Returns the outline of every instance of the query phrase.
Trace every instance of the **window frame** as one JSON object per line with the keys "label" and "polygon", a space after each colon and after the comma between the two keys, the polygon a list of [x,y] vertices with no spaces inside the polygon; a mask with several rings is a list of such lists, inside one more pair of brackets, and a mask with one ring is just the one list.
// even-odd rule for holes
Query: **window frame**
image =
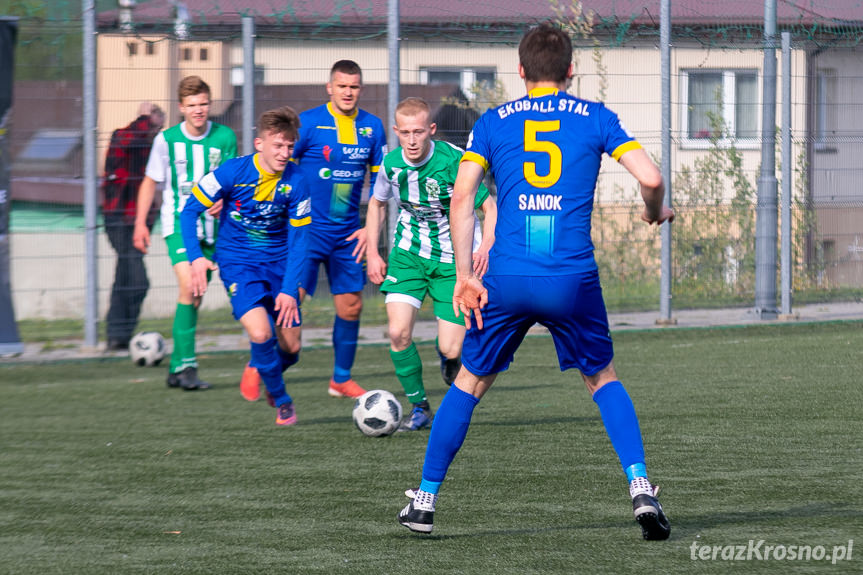
{"label": "window frame", "polygon": [[492,66],[443,66],[432,65],[420,67],[418,71],[418,83],[424,85],[434,85],[429,82],[429,73],[444,72],[450,73],[455,72],[459,73],[459,86],[462,92],[467,98],[471,100],[475,98],[475,94],[471,90],[472,86],[476,83],[477,74],[486,74],[491,73],[493,76],[493,82],[498,80],[498,71],[496,67]]}
{"label": "window frame", "polygon": [[[680,69],[679,74],[680,120],[680,147],[686,149],[709,149],[713,144],[709,138],[692,138],[689,134],[689,89],[690,77],[702,74],[722,74],[722,103],[723,119],[732,137],[722,137],[717,142],[720,147],[728,147],[733,143],[736,148],[749,150],[760,148],[760,136],[762,128],[761,100],[762,88],[762,77],[758,68],[712,68],[708,69]],[[744,74],[755,76],[756,104],[756,132],[759,136],[742,138],[737,136],[736,122],[737,108],[736,95],[737,77]]]}

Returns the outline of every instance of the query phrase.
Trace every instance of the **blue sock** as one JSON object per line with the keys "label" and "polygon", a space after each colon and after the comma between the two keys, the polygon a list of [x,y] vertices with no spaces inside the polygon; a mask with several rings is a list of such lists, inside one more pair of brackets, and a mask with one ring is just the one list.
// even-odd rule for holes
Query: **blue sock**
{"label": "blue sock", "polygon": [[293,400],[287,393],[282,376],[281,363],[277,350],[278,346],[276,337],[272,337],[264,343],[251,343],[251,359],[250,364],[257,369],[261,378],[265,384],[268,392],[273,399],[277,407]]}
{"label": "blue sock", "polygon": [[299,353],[289,353],[284,350],[279,346],[277,346],[277,349],[280,361],[281,367],[282,372],[298,362]]}
{"label": "blue sock", "polygon": [[621,464],[628,477],[632,473],[634,479],[636,470],[643,471],[645,477],[644,465],[645,457],[643,444],[639,424],[632,401],[622,384],[618,380],[606,384],[593,394],[593,399],[597,404],[609,438],[619,458]]}
{"label": "blue sock", "polygon": [[469,427],[473,411],[479,400],[471,394],[467,393],[452,385],[445,395],[436,414],[429,439],[422,472],[423,490],[435,494],[440,484],[445,478],[448,468],[464,441]]}
{"label": "blue sock", "polygon": [[351,379],[351,371],[356,354],[359,330],[359,320],[346,320],[336,316],[333,328],[332,341],[335,357],[333,375],[333,380],[337,383],[342,383]]}

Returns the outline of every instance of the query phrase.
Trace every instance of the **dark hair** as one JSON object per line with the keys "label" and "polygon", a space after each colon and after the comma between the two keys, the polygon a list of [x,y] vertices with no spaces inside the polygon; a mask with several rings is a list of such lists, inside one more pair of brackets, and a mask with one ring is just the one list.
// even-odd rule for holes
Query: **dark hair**
{"label": "dark hair", "polygon": [[291,140],[296,141],[298,138],[300,123],[299,117],[295,110],[289,106],[282,106],[282,107],[266,111],[260,115],[257,124],[257,133],[259,137],[272,132],[282,135]]}
{"label": "dark hair", "polygon": [[572,61],[572,44],[569,35],[558,27],[550,23],[543,23],[529,30],[520,41],[518,52],[520,61],[525,73],[525,79],[532,82],[545,81],[564,82],[567,78],[567,74]]}
{"label": "dark hair", "polygon": [[330,75],[330,79],[337,72],[349,75],[359,75],[362,82],[362,71],[359,65],[354,61],[345,59],[335,62],[331,68]]}
{"label": "dark hair", "polygon": [[184,97],[205,94],[209,97],[211,94],[210,88],[204,80],[198,76],[187,76],[181,80],[178,86],[178,100],[181,104]]}

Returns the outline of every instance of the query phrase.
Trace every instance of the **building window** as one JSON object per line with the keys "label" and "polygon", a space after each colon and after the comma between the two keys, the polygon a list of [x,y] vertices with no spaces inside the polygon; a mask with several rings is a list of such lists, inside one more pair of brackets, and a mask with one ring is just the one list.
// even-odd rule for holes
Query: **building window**
{"label": "building window", "polygon": [[759,128],[758,78],[756,70],[699,70],[697,71],[682,71],[681,76],[681,98],[684,104],[684,112],[681,119],[684,144],[694,147],[709,145],[713,137],[718,137],[721,143],[731,140],[742,147],[758,146]]}
{"label": "building window", "polygon": [[[244,70],[242,66],[236,66],[231,69],[231,86],[242,86],[244,83]],[[254,81],[255,85],[264,85],[264,67],[260,66],[255,66],[254,75]]]}
{"label": "building window", "polygon": [[138,46],[137,42],[126,42],[128,53],[129,56],[133,56],[137,55],[138,51]]}
{"label": "building window", "polygon": [[182,48],[180,51],[180,60],[183,61],[191,61],[193,57],[193,52],[191,48]]}
{"label": "building window", "polygon": [[476,94],[475,86],[480,85],[490,88],[494,88],[496,77],[496,70],[492,68],[462,68],[440,67],[420,68],[419,75],[419,83],[430,85],[453,84],[459,87],[464,95],[470,99],[474,98]]}
{"label": "building window", "polygon": [[833,149],[833,139],[837,133],[838,121],[836,99],[837,84],[836,71],[832,69],[817,69],[816,74],[815,97],[815,149],[823,151]]}
{"label": "building window", "polygon": [[208,59],[208,49],[206,48],[201,48],[199,52],[199,55],[200,61],[207,61]]}
{"label": "building window", "polygon": [[154,42],[146,42],[145,45],[145,54],[149,56],[155,55],[156,51],[156,47]]}

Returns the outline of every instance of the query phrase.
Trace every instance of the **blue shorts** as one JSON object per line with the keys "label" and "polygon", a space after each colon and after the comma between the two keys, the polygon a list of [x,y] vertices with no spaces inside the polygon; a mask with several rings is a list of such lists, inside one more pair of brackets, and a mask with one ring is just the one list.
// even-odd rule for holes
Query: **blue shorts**
{"label": "blue shorts", "polygon": [[478,331],[475,321],[465,337],[462,354],[463,365],[472,373],[479,376],[494,374],[508,369],[514,354],[531,326],[538,323],[548,328],[553,338],[561,371],[577,367],[584,375],[594,375],[608,365],[613,357],[613,348],[598,272],[594,271],[585,273],[561,276],[487,276],[482,280],[488,291],[488,305],[481,311],[485,327]]}
{"label": "blue shorts", "polygon": [[[274,308],[276,298],[280,292],[284,271],[284,266],[269,264],[243,263],[219,264],[220,276],[228,294],[232,308],[233,317],[238,320],[249,311],[256,307],[264,307],[271,317],[275,320],[279,315]],[[300,314],[300,324],[302,323]]]}
{"label": "blue shorts", "polygon": [[313,296],[317,286],[319,267],[323,263],[328,277],[330,292],[334,294],[353,293],[362,291],[366,282],[365,261],[357,263],[352,253],[357,244],[356,240],[347,243],[344,239],[337,240],[309,233],[307,237],[307,257],[301,285],[308,294]]}

